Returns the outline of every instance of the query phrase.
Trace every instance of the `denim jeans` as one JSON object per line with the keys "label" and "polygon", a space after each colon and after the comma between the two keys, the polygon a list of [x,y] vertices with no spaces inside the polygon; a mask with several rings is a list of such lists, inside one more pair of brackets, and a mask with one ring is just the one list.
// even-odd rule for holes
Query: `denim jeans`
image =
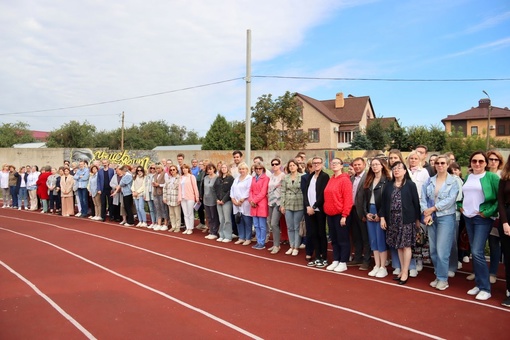
{"label": "denim jeans", "polygon": [[301,243],[301,238],[299,235],[299,227],[300,223],[303,218],[304,210],[291,211],[293,210],[285,210],[285,218],[288,230],[289,242],[291,248],[298,248]]}
{"label": "denim jeans", "polygon": [[80,203],[80,212],[83,218],[84,217],[88,215],[88,190],[85,188],[78,188],[77,192]]}
{"label": "denim jeans", "polygon": [[267,222],[267,217],[263,217],[253,216],[253,222],[255,229],[257,241],[257,244],[262,245],[266,244],[265,243],[266,236]]}
{"label": "denim jeans", "polygon": [[17,208],[18,206],[18,194],[16,190],[16,186],[10,186],[10,193],[12,200],[12,206],[13,208]]}
{"label": "denim jeans", "polygon": [[28,206],[27,193],[27,188],[25,187],[21,187],[19,188],[18,197],[18,206],[19,208],[22,207],[22,203],[24,203],[24,207],[26,210]]}
{"label": "denim jeans", "polygon": [[136,198],[134,198],[137,214],[139,222],[144,222],[146,223],[147,221],[145,209],[145,201],[143,195],[140,195]]}
{"label": "denim jeans", "polygon": [[237,226],[239,234],[239,239],[242,240],[251,240],[252,228],[252,226],[253,220],[251,216],[248,216],[242,215],[240,223]]}
{"label": "denim jeans", "polygon": [[456,272],[458,267],[458,261],[460,261],[459,257],[458,256],[458,246],[459,226],[459,220],[455,219],[455,228],[454,239],[453,237],[452,243],[449,261],[449,271]]}
{"label": "denim jeans", "polygon": [[[375,222],[367,221],[368,236],[371,250],[376,251],[383,252],[387,250],[386,239],[386,233],[381,227],[379,222]],[[376,215],[377,211],[375,204],[370,204],[369,213]]]}
{"label": "denim jeans", "polygon": [[436,277],[440,281],[447,281],[448,279],[449,260],[455,231],[455,213],[452,214],[436,217],[432,225],[427,227],[429,237],[430,253],[431,259],[433,263]]}
{"label": "denim jeans", "polygon": [[220,238],[232,240],[232,222],[231,218],[232,214],[232,201],[228,201],[221,205],[217,205],[217,209],[220,223],[219,230],[219,236]]}
{"label": "denim jeans", "polygon": [[151,200],[148,200],[147,202],[149,209],[149,213],[151,218],[151,222],[152,224],[156,223],[156,216],[154,204],[154,202],[151,198]]}
{"label": "denim jeans", "polygon": [[475,284],[479,289],[490,293],[491,289],[489,278],[489,271],[485,257],[485,245],[487,241],[493,224],[493,220],[489,218],[484,218],[480,216],[476,216],[471,218],[465,216],[465,222],[472,253],[473,263],[473,268],[475,276]]}

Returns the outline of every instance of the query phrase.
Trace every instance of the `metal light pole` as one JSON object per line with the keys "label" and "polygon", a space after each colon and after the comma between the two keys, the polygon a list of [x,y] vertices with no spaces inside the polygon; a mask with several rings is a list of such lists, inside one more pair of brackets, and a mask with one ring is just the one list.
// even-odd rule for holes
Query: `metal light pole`
{"label": "metal light pole", "polygon": [[481,91],[486,95],[489,100],[488,112],[487,127],[486,147],[486,151],[490,150],[489,149],[490,143],[490,121],[492,105],[491,104],[491,99],[487,92],[485,90]]}

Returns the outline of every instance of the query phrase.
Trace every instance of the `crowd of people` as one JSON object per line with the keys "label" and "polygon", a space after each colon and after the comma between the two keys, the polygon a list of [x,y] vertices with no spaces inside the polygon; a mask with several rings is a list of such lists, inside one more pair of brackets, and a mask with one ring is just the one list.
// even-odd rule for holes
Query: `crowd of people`
{"label": "crowd of people", "polygon": [[[287,245],[286,255],[297,256],[303,251],[308,266],[344,273],[349,267],[366,270],[369,277],[387,278],[390,259],[396,284],[406,285],[410,277],[416,277],[428,261],[433,265],[435,278],[430,284],[431,288],[442,291],[449,287],[448,279],[454,277],[464,262],[473,261],[473,273],[466,278],[476,283],[467,293],[482,301],[491,298],[491,285],[496,282],[498,266],[503,256],[507,291],[502,304],[510,308],[510,156],[506,163],[498,151],[475,151],[470,157],[465,179],[453,153],[428,156],[427,147],[420,145],[405,158],[398,149],[368,160],[359,157],[346,164],[339,158],[328,159],[330,171],[325,172],[325,160],[318,156],[307,159],[303,152],[284,163],[278,156],[266,164],[261,157],[255,157],[250,165],[243,160],[243,152],[236,150],[231,163],[192,159],[188,165],[182,153],[177,155],[177,163],[164,159],[148,167],[110,164],[107,159],[74,163],[66,161],[60,168],[28,166],[3,165],[0,180],[4,208],[24,209],[104,221],[116,221],[125,226],[134,226],[158,231],[180,232],[187,236],[201,229],[209,240],[251,247],[259,251],[268,248],[270,254],[277,254]],[[485,251],[487,242],[490,250],[490,265],[486,262]],[[332,257],[328,255],[328,242],[332,246]],[[195,228],[195,214],[200,223]]]}

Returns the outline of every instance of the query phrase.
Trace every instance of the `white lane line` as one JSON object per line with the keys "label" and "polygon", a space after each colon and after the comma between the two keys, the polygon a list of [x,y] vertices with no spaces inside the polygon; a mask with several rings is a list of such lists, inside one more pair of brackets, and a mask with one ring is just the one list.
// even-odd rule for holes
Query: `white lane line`
{"label": "white lane line", "polygon": [[50,242],[22,233],[0,227],[0,230],[8,231],[9,232],[35,240],[53,247],[77,258],[112,274],[150,291],[162,296],[179,304],[185,307],[201,314],[234,330],[252,339],[264,339],[244,329],[233,324],[210,313],[206,311],[189,304],[163,292],[153,288],[133,279],[101,265],[77,254]]}
{"label": "white lane line", "polygon": [[[350,308],[344,307],[330,303],[317,300],[289,292],[235,276],[221,272],[197,265],[163,254],[151,250],[101,236],[81,231],[77,232],[119,244],[139,250],[165,258],[175,261],[188,266],[249,284],[288,296],[340,310],[357,315],[401,329],[417,334],[434,339],[442,339],[441,337],[383,319]],[[159,294],[166,297],[180,301],[148,286],[125,276],[87,259],[63,248],[41,239],[4,228],[0,229],[7,231],[39,241],[54,247],[93,265],[103,269],[111,273]],[[76,231],[62,227],[57,226],[58,228]]]}
{"label": "white lane line", "polygon": [[97,339],[93,335],[76,320],[65,311],[56,303],[39,289],[30,281],[17,272],[7,264],[0,260],[0,264],[26,284],[55,309],[59,313],[73,325],[89,339]]}

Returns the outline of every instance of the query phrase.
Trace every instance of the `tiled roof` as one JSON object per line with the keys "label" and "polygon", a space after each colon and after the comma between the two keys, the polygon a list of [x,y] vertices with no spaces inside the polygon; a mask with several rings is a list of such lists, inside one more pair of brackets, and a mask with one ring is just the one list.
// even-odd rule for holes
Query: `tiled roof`
{"label": "tiled roof", "polygon": [[32,135],[36,140],[40,140],[45,141],[49,135],[51,133],[43,131],[38,131],[32,130]]}
{"label": "tiled roof", "polygon": [[[344,108],[335,108],[335,99],[320,101],[296,92],[296,96],[309,104],[331,121],[337,123],[358,123],[361,121],[367,102],[371,107],[372,105],[369,96],[356,97],[350,96],[344,98]],[[372,106],[372,111],[375,113]]]}
{"label": "tiled roof", "polygon": [[[449,121],[465,120],[484,119],[488,119],[488,107],[474,107],[466,111],[459,113],[455,115],[448,115],[446,118],[442,119],[442,122]],[[493,106],[491,110],[491,118],[510,118],[510,111],[507,107],[503,108],[495,107]]]}

